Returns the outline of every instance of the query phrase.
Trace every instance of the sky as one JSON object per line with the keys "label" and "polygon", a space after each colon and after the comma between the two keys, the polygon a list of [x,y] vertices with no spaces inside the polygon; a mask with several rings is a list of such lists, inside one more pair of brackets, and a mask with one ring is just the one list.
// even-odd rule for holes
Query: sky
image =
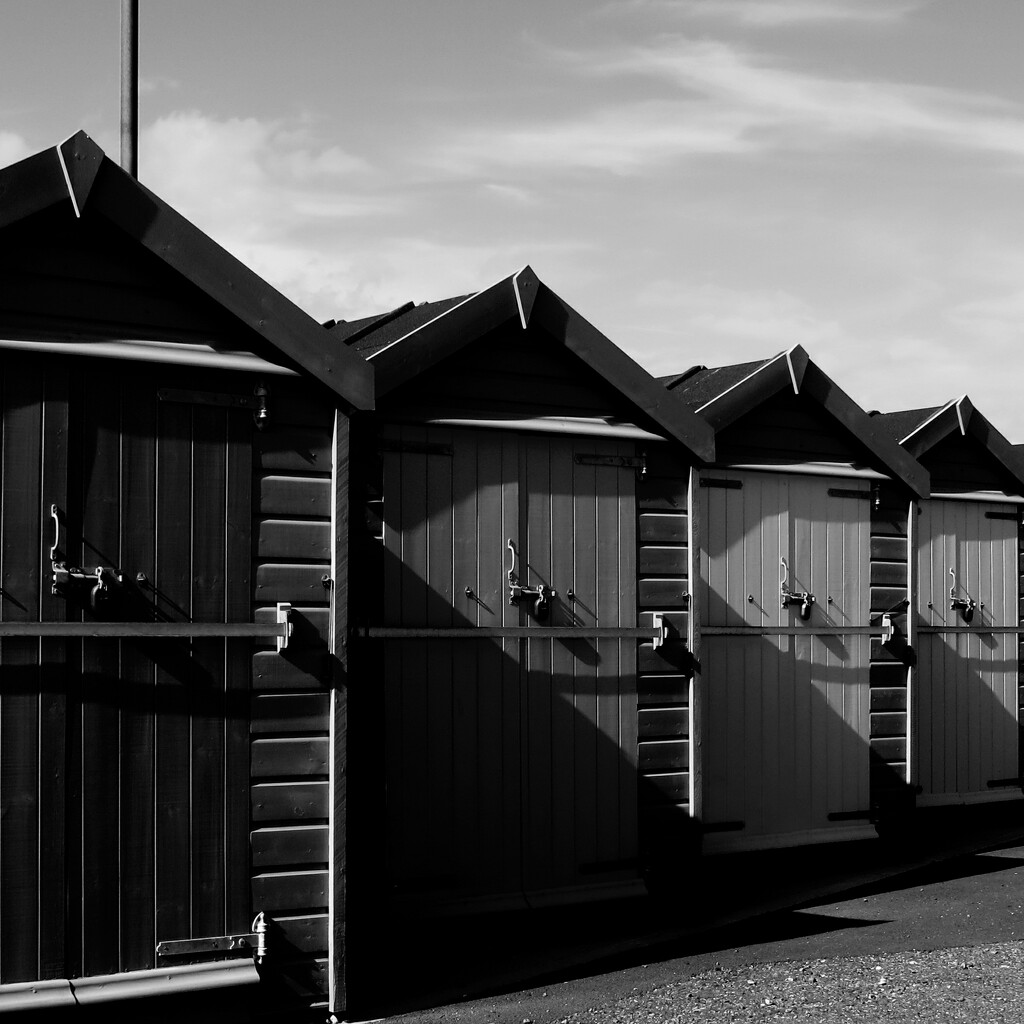
{"label": "sky", "polygon": [[[1024,4],[1019,0],[522,0],[514,4],[477,0],[140,0],[140,180],[318,320],[359,318],[397,306],[477,291],[529,264],[546,284],[653,374],[764,358],[798,343],[858,404],[881,411],[933,406],[964,394],[1013,442],[1024,441]],[[116,160],[118,156],[120,0],[4,0],[0,32],[0,166],[50,146],[83,128]]]}

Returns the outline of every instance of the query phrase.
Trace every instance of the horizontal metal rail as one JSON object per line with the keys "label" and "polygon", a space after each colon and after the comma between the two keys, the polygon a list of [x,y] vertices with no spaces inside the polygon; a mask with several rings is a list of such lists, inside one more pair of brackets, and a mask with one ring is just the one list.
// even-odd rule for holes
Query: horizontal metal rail
{"label": "horizontal metal rail", "polygon": [[968,634],[1024,634],[1024,626],[1019,625],[1011,626],[917,626],[916,631],[921,634],[940,634],[945,633]]}
{"label": "horizontal metal rail", "polygon": [[439,640],[493,638],[530,639],[618,639],[631,638],[660,640],[664,635],[664,627],[545,627],[427,627],[419,628],[370,626],[356,628],[357,637],[368,639],[435,639]]}
{"label": "horizontal metal rail", "polygon": [[796,626],[730,627],[701,626],[700,633],[704,636],[759,636],[792,635],[827,636],[858,635],[881,635],[882,625],[869,626],[804,627]]}
{"label": "horizontal metal rail", "polygon": [[286,648],[292,632],[290,604],[280,603],[277,607],[277,621],[265,623],[155,622],[120,622],[114,621],[94,622],[26,621],[0,622],[0,638],[125,638],[148,639],[179,638],[219,638],[268,639],[277,640],[278,650]]}

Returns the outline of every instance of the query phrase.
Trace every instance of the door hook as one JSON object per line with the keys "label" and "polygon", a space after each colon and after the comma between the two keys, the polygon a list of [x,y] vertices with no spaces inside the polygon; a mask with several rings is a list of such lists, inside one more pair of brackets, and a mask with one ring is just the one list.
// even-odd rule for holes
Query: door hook
{"label": "door hook", "polygon": [[973,618],[975,607],[975,600],[968,595],[966,599],[956,597],[956,591],[957,587],[955,570],[951,567],[949,571],[952,581],[950,589],[950,609],[958,612],[965,623],[970,623]]}
{"label": "door hook", "polygon": [[801,592],[791,591],[788,585],[789,569],[786,558],[780,557],[780,604],[783,609],[792,604],[798,604],[800,617],[805,621],[810,619],[812,607],[816,601],[813,594],[807,591]]}

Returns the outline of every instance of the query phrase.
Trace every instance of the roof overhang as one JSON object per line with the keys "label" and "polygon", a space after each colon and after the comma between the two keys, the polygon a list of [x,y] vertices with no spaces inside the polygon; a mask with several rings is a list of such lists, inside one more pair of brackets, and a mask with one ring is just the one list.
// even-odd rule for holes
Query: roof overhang
{"label": "roof overhang", "polygon": [[706,423],[674,399],[660,383],[537,278],[530,266],[466,299],[368,357],[375,369],[378,399],[496,329],[509,324],[517,324],[523,329],[540,328],[595,372],[659,428],[667,438],[682,443],[698,460],[711,461],[714,457],[713,431]]}
{"label": "roof overhang", "polygon": [[890,474],[919,496],[924,497],[929,493],[929,475],[926,469],[905,449],[877,429],[870,416],[814,363],[802,346],[797,345],[762,364],[745,377],[700,406],[696,412],[714,428],[716,434],[771,397],[787,389],[814,402],[841,424]]}
{"label": "roof overhang", "polygon": [[89,136],[80,131],[60,145],[0,170],[0,230],[51,207],[66,207],[68,216],[84,221],[103,218],[180,274],[295,366],[323,383],[355,409],[373,408],[373,368],[344,346],[334,343],[322,326],[108,158]]}
{"label": "roof overhang", "polygon": [[900,440],[900,444],[916,458],[920,458],[949,436],[958,434],[963,437],[968,437],[986,449],[1000,466],[1018,485],[1020,494],[1024,495],[1024,455],[1001,434],[973,404],[966,394],[939,408]]}

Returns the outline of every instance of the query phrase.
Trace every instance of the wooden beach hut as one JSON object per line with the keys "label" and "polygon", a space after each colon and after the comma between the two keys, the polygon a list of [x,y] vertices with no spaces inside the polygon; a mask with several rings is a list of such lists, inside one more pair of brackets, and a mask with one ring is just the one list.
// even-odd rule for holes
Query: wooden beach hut
{"label": "wooden beach hut", "polygon": [[699,664],[693,727],[694,816],[703,831],[706,851],[792,845],[872,835],[870,822],[906,804],[906,714],[891,711],[905,706],[909,672],[905,644],[896,632],[908,599],[907,522],[911,499],[927,492],[927,472],[904,450],[877,430],[869,417],[798,346],[763,361],[713,368],[697,367],[661,380],[683,405],[703,418],[715,431],[716,461],[701,471],[695,543],[699,547],[698,628],[693,652]]}
{"label": "wooden beach hut", "polygon": [[379,723],[372,736],[377,784],[368,806],[379,808],[377,886],[402,913],[485,910],[593,898],[636,891],[659,836],[660,811],[688,803],[689,466],[713,455],[710,429],[527,269],[477,294],[397,309],[384,316],[339,325],[333,329],[375,368],[376,412],[356,420],[354,448],[364,460],[352,473],[365,491],[369,526],[361,539],[353,538],[353,578],[366,581],[352,607],[357,635],[352,657],[378,707],[360,716]]}
{"label": "wooden beach hut", "polygon": [[47,1021],[64,1009],[143,1015],[246,1017],[248,985],[262,975],[258,1007],[318,1005],[341,1011],[345,1000],[346,789],[347,472],[349,414],[373,406],[372,368],[106,157],[83,132],[0,172],[0,919],[0,1010],[37,1009]]}
{"label": "wooden beach hut", "polygon": [[1024,509],[1024,457],[964,396],[938,407],[874,415],[876,423],[929,470],[932,488],[913,518],[913,547],[917,597],[914,603],[913,644],[917,653],[911,781],[920,788],[920,805],[1021,799],[1022,764],[1019,731],[1021,700],[1018,647],[1021,625],[1022,513]]}

